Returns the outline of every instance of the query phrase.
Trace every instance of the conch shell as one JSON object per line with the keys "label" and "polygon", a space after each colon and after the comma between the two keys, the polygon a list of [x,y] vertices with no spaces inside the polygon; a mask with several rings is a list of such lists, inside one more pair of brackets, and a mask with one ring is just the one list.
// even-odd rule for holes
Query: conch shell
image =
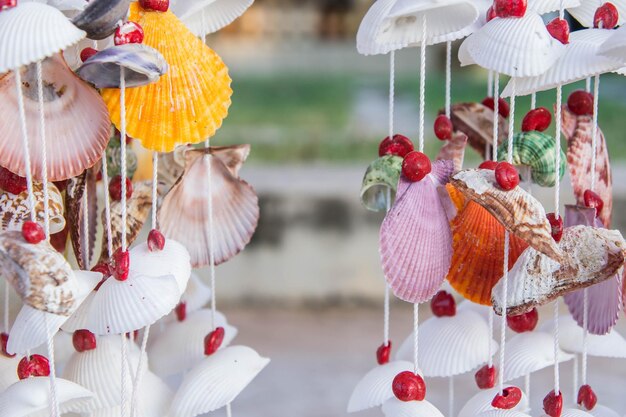
{"label": "conch shell", "polygon": [[[587,226],[574,226],[565,229],[559,245],[566,257],[561,265],[533,248],[529,248],[520,256],[508,275],[507,315],[517,315],[549,302],[566,293],[596,284],[613,277],[623,265],[626,248],[626,243],[619,231],[595,228]],[[492,303],[497,314],[502,314],[503,310],[502,289],[503,283],[501,279],[492,291]]]}
{"label": "conch shell", "polygon": [[[23,223],[30,220],[30,208],[28,196],[28,192],[26,190],[17,195],[4,191],[0,191],[0,212],[1,230],[21,230]],[[53,183],[48,183],[48,196],[50,233],[54,234],[63,230],[65,226],[63,199],[59,190]],[[43,184],[39,183],[33,183],[33,193],[35,201],[35,209],[36,221],[43,226],[44,220],[44,201]]]}
{"label": "conch shell", "polygon": [[[491,109],[480,103],[460,103],[452,105],[450,117],[455,131],[458,131],[466,134],[468,138],[468,144],[478,152],[483,158],[487,157],[487,150],[493,146],[493,125],[494,115]],[[506,121],[502,116],[498,115],[498,143],[502,143],[506,138],[508,134],[508,125]]]}
{"label": "conch shell", "polygon": [[[66,193],[66,203],[68,214],[69,232],[75,256],[80,268],[86,270],[90,269],[90,262],[92,258],[95,244],[98,212],[97,211],[97,201],[96,174],[93,169],[85,170],[82,175],[69,179]],[[87,215],[88,226],[86,231],[84,221],[85,215]],[[85,213],[85,206],[86,205],[87,213]]]}

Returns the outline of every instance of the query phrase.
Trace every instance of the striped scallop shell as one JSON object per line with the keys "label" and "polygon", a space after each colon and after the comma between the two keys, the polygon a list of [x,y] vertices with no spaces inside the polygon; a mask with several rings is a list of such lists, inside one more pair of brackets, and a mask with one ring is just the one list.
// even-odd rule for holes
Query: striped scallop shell
{"label": "striped scallop shell", "polygon": [[[69,228],[69,232],[75,257],[80,268],[83,269],[90,269],[93,256],[98,222],[97,215],[97,181],[96,172],[92,169],[87,169],[80,175],[69,180],[67,186],[65,200]],[[88,217],[87,231],[85,227],[84,217],[86,213]],[[85,207],[87,210],[85,214]]]}
{"label": "striped scallop shell", "polygon": [[[552,334],[536,331],[521,333],[516,335],[507,341],[504,370],[504,381],[511,381],[515,379],[554,365],[554,340]],[[567,361],[572,359],[574,356],[559,349],[558,358],[559,363]]]}
{"label": "striped scallop shell", "polygon": [[86,32],[88,37],[95,40],[101,40],[106,38],[113,34],[118,26],[119,22],[125,20],[131,0],[101,0],[97,1],[91,1],[83,11],[73,18],[72,22],[78,27]]}
{"label": "striped scallop shell", "polygon": [[[543,187],[553,187],[557,179],[557,170],[555,160],[556,148],[556,142],[554,138],[544,133],[535,131],[515,133],[513,140],[513,152],[512,156],[514,165],[524,165],[530,167],[531,171],[531,176],[533,183]],[[507,160],[508,147],[508,143],[504,142],[498,147],[498,158],[501,162]],[[563,177],[566,167],[566,157],[564,152],[559,148],[561,155],[559,173],[559,181]]]}
{"label": "striped scallop shell", "polygon": [[[498,411],[490,405],[494,397],[499,392],[499,388],[494,388],[481,390],[476,394],[463,406],[459,412],[458,417],[475,417],[487,412]],[[518,405],[509,411],[521,413],[527,411],[528,407],[528,398],[522,391],[522,398]],[[523,413],[522,416],[526,416]]]}
{"label": "striped scallop shell", "polygon": [[351,413],[381,406],[388,400],[394,397],[392,389],[392,383],[395,376],[404,371],[414,371],[414,366],[412,362],[396,360],[376,367],[372,369],[366,374],[361,379],[354,388],[349,401],[347,411]]}
{"label": "striped scallop shell", "polygon": [[455,131],[450,140],[445,141],[438,154],[435,160],[453,160],[455,172],[461,170],[463,166],[465,151],[468,139],[467,135],[462,132]]}
{"label": "striped scallop shell", "polygon": [[[564,408],[561,413],[561,417],[593,417],[591,416],[593,415],[586,411],[576,408]],[[545,414],[541,416],[544,417],[550,417]]]}
{"label": "striped scallop shell", "polygon": [[530,415],[523,412],[511,409],[507,410],[508,409],[492,409],[479,414],[475,417],[530,417]]}
{"label": "striped scallop shell", "polygon": [[519,186],[509,191],[501,190],[497,184],[494,170],[471,169],[459,172],[452,177],[451,183],[468,198],[478,203],[488,211],[509,231],[528,243],[532,247],[556,260],[561,260],[563,254],[551,235],[551,229],[543,207],[539,201]]}
{"label": "striped scallop shell", "polygon": [[165,244],[163,249],[159,251],[150,251],[146,242],[137,245],[130,250],[130,276],[135,275],[142,275],[153,276],[170,275],[174,277],[177,283],[179,294],[183,294],[186,288],[191,272],[190,256],[185,247],[178,242],[172,239],[166,239]]}
{"label": "striped scallop shell", "polygon": [[[30,220],[30,206],[28,196],[28,191],[24,191],[17,195],[4,191],[0,191],[0,222],[1,230],[17,230],[21,231],[23,223]],[[59,190],[53,183],[48,183],[48,200],[50,232],[52,234],[62,231],[65,227],[66,223],[64,215],[64,210],[63,199]],[[44,208],[44,192],[42,183],[33,183],[33,193],[35,201],[35,211],[36,221],[43,226],[45,213]]]}
{"label": "striped scallop shell", "polygon": [[[462,103],[454,104],[451,109],[451,119],[455,131],[458,131],[466,134],[468,138],[468,144],[484,158],[486,157],[486,153],[493,145],[493,125],[494,115],[492,110],[480,103],[475,103]],[[500,115],[498,115],[498,143],[503,143],[507,136],[508,132],[508,122]]]}
{"label": "striped scallop shell", "polygon": [[[507,315],[517,315],[549,302],[566,293],[596,284],[614,276],[624,263],[624,253],[626,249],[626,243],[618,230],[598,229],[586,226],[573,226],[565,229],[559,246],[565,255],[562,265],[530,247],[522,253],[508,275]],[[502,279],[492,290],[492,303],[497,314],[503,314]]]}
{"label": "striped scallop shell", "polygon": [[211,251],[209,230],[208,201],[209,192],[207,182],[209,167],[211,172],[211,189],[213,212],[213,236],[215,245],[213,252],[215,264],[221,264],[238,254],[250,241],[258,223],[259,215],[258,198],[253,188],[238,177],[239,171],[249,152],[249,144],[227,147],[213,147],[209,149],[187,150],[186,155],[186,165],[185,172],[165,197],[158,214],[160,228],[166,238],[175,240],[181,243],[190,251],[192,266],[196,268],[209,264]]}
{"label": "striped scallop shell", "polygon": [[171,6],[172,10],[191,31],[197,36],[201,36],[213,33],[223,28],[231,23],[244,13],[253,3],[254,0],[173,0]]}
{"label": "striped scallop shell", "polygon": [[382,407],[383,414],[387,417],[443,417],[443,415],[436,407],[426,400],[405,402],[401,401],[394,397],[385,402]]}
{"label": "striped scallop shell", "polygon": [[385,155],[374,160],[367,168],[362,184],[360,193],[361,203],[366,209],[377,212],[386,210],[393,205],[396,194],[397,187],[402,168],[402,163],[403,159],[394,155]]}
{"label": "striped scallop shell", "polygon": [[[567,11],[582,25],[586,27],[593,27],[594,15],[598,7],[607,2],[604,0],[582,0],[579,6],[567,8]],[[626,16],[626,0],[612,0],[611,3],[617,7],[619,13],[618,18],[618,25],[622,25],[625,21],[623,16]]]}
{"label": "striped scallop shell", "polygon": [[445,185],[454,168],[452,161],[435,161],[432,166],[432,172],[422,180],[417,182],[411,182],[401,176],[395,203],[384,219],[380,231],[380,253],[383,270],[388,283],[396,296],[405,301],[414,303],[427,301],[437,292],[449,269],[452,252],[452,242],[449,222],[437,189]]}

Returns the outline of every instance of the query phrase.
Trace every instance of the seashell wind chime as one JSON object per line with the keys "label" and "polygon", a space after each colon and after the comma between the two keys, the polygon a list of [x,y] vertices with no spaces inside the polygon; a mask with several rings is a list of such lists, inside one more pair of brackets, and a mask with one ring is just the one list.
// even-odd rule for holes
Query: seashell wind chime
{"label": "seashell wind chime", "polygon": [[[449,417],[490,417],[622,415],[626,410],[611,410],[603,401],[603,387],[592,387],[588,381],[587,356],[624,358],[624,338],[613,329],[624,307],[623,279],[626,243],[619,230],[610,230],[612,210],[612,179],[607,146],[598,124],[599,81],[601,73],[624,73],[626,62],[626,33],[623,27],[626,5],[623,1],[576,0],[376,0],[364,18],[357,34],[357,50],[363,55],[390,55],[389,136],[380,143],[379,156],[367,169],[361,190],[362,204],[371,211],[387,211],[380,229],[380,255],[386,286],[384,297],[384,338],[376,353],[377,365],[358,382],[347,405],[349,413],[380,406],[385,416],[440,417],[444,414],[428,401],[427,377],[449,377]],[[395,51],[415,46],[420,50],[419,115],[418,147],[394,130]],[[426,46],[446,43],[445,107],[434,121],[434,135],[444,143],[434,162],[424,152]],[[451,104],[451,42],[464,38],[457,53],[461,66],[478,65],[488,71],[487,97],[481,102]],[[390,292],[401,300],[414,304],[414,330],[395,353],[389,340]],[[531,373],[553,366],[554,390],[544,394],[542,410],[530,410]],[[474,371],[478,393],[456,412],[453,377]],[[573,396],[564,392],[560,379],[559,363],[574,361]],[[523,120],[520,133],[515,131],[516,96],[531,95],[531,107]],[[554,207],[548,211],[530,192],[533,187],[554,187]],[[561,208],[560,182],[568,170],[576,203]],[[485,160],[476,169],[462,166],[467,144]],[[539,327],[538,307],[553,303],[554,318]],[[586,79],[586,89],[573,92],[563,103],[562,86]],[[553,110],[536,106],[536,93],[555,94]],[[429,302],[434,316],[419,324],[419,304]],[[565,9],[585,28],[570,34]],[[501,317],[499,341],[494,340],[494,314]],[[561,296],[570,314],[558,315]],[[500,91],[500,75],[509,76],[507,87]],[[451,289],[466,300],[457,305]],[[556,12],[559,16],[550,21],[543,15]],[[522,380],[523,389],[511,383]],[[555,129],[551,130],[553,111]]]}
{"label": "seashell wind chime", "polygon": [[[48,1],[0,0],[0,97],[3,104],[0,147],[0,267],[6,282],[0,350],[0,415],[4,417],[48,416],[193,417],[224,408],[231,416],[231,403],[270,361],[247,346],[229,346],[238,332],[216,308],[216,266],[236,256],[250,241],[260,216],[255,190],[238,176],[251,146],[211,146],[209,141],[227,115],[232,93],[227,66],[205,43],[205,37],[232,22],[250,6],[253,0],[176,0],[170,9],[169,0],[62,0]],[[152,153],[152,177],[150,181],[133,180],[134,173],[147,164],[132,151],[134,142]],[[18,296],[23,306],[11,324],[8,298]],[[210,286],[205,285],[192,269],[209,267]],[[141,232],[150,218],[147,240]]]}

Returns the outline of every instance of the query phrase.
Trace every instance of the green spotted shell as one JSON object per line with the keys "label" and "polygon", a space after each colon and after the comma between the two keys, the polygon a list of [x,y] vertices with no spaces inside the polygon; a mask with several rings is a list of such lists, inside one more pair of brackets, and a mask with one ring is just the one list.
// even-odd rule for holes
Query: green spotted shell
{"label": "green spotted shell", "polygon": [[[108,175],[111,178],[117,175],[121,175],[121,149],[120,142],[114,138],[109,141],[106,151]],[[126,145],[127,177],[132,178],[137,168],[137,156],[130,146]]]}
{"label": "green spotted shell", "polygon": [[392,205],[395,198],[396,191],[402,168],[403,158],[391,155],[386,155],[373,161],[367,169],[362,183],[361,192],[361,202],[366,209],[373,211],[383,211]]}
{"label": "green spotted shell", "polygon": [[[514,134],[513,142],[513,165],[525,165],[530,167],[532,182],[543,187],[551,187],[555,185],[556,173],[555,151],[556,150],[554,137],[537,131],[531,131]],[[502,161],[507,159],[508,146],[506,140],[498,147],[498,160]],[[562,178],[565,172],[566,164],[566,157],[563,151],[560,150],[561,154],[560,165],[560,177]]]}

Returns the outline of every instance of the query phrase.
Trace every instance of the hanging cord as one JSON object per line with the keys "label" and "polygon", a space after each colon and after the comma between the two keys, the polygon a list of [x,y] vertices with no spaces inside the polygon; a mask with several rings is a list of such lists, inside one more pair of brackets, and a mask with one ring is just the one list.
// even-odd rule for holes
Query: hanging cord
{"label": "hanging cord", "polygon": [[490,368],[493,367],[493,353],[492,355],[493,348],[493,342],[494,320],[494,316],[493,309],[489,308],[488,319],[489,334],[488,341],[488,365]]}
{"label": "hanging cord", "polygon": [[499,73],[495,72],[493,79],[494,79],[493,86],[494,107],[493,114],[493,139],[492,154],[493,160],[497,162],[498,158],[497,154],[499,134]]}
{"label": "hanging cord", "polygon": [[445,83],[445,115],[449,120],[451,113],[451,71],[452,49],[452,45],[450,40],[446,44],[446,65],[445,74],[446,78]]}
{"label": "hanging cord", "polygon": [[418,375],[419,369],[419,336],[418,332],[419,320],[419,303],[414,303],[413,320],[413,325],[414,329],[413,334],[414,352],[413,350],[414,373]]}
{"label": "hanging cord", "polygon": [[226,406],[226,411],[227,417],[232,417],[232,412],[231,403],[228,403]]}
{"label": "hanging cord", "polygon": [[125,97],[126,93],[125,72],[125,68],[121,66],[120,73],[120,117],[121,167],[121,235],[122,233],[121,245],[122,251],[127,251],[127,227],[126,223],[127,217],[127,201],[126,194],[127,190],[126,183],[127,176],[126,145],[126,110]]}
{"label": "hanging cord", "polygon": [[28,199],[30,211],[30,217],[31,221],[36,222],[35,206],[35,202],[33,188],[33,182],[31,168],[31,163],[28,136],[23,93],[22,88],[21,69],[14,71],[17,94],[18,110],[22,136],[22,141],[24,153],[25,173],[27,185]]}
{"label": "hanging cord", "polygon": [[157,187],[158,183],[158,153],[153,151],[153,160],[152,183],[152,229],[157,229],[157,213],[158,195],[158,191]]}
{"label": "hanging cord", "polygon": [[[394,132],[394,120],[395,98],[395,51],[390,51],[390,68],[389,91],[389,138],[393,138]],[[390,308],[390,293],[389,284],[385,281],[384,305],[383,341],[385,346],[389,346]],[[390,210],[391,206],[391,189],[387,187],[386,210],[387,214]]]}
{"label": "hanging cord", "polygon": [[83,227],[84,231],[83,244],[84,248],[83,253],[83,264],[85,271],[90,269],[89,242],[89,222],[88,193],[88,175],[86,172],[85,179],[85,183],[83,199],[82,203],[83,217]]}
{"label": "hanging cord", "polygon": [[530,398],[531,380],[531,376],[529,372],[526,376],[525,374],[524,381],[525,389],[524,389],[526,396],[528,404],[530,404],[531,403]]}
{"label": "hanging cord", "polygon": [[559,357],[559,299],[557,298],[554,302],[554,391],[557,396],[560,392],[559,361],[558,363]]}
{"label": "hanging cord", "polygon": [[102,177],[104,193],[105,213],[105,223],[107,244],[107,248],[108,258],[110,259],[113,254],[112,231],[111,218],[110,197],[107,189],[109,181],[108,174],[108,164],[107,159],[106,150],[105,150],[101,159],[102,163]]}
{"label": "hanging cord", "polygon": [[487,96],[490,97],[493,95],[494,75],[494,72],[491,70],[489,70],[488,73],[487,93]]}
{"label": "hanging cord", "polygon": [[143,376],[144,358],[146,355],[146,350],[150,332],[150,326],[146,326],[144,330],[143,338],[142,339],[141,350],[135,375],[133,383],[133,390],[131,400],[131,416],[136,417],[138,414],[139,392]]}
{"label": "hanging cord", "polygon": [[[385,281],[384,306],[384,313],[383,334],[384,346],[389,346],[389,339],[390,317],[390,293],[389,284]],[[387,193],[386,210],[387,214],[390,210],[391,204],[391,189],[387,187]]]}
{"label": "hanging cord", "polygon": [[536,92],[533,92],[531,95],[531,100],[530,109],[532,110],[536,108]]}
{"label": "hanging cord", "polygon": [[449,395],[448,401],[449,411],[448,415],[452,417],[453,415],[454,417],[454,376],[450,376],[449,378],[448,397]]}
{"label": "hanging cord", "polygon": [[127,404],[126,401],[126,393],[127,389],[126,385],[127,373],[127,363],[128,359],[127,346],[127,340],[126,342],[127,334],[122,332],[121,337],[121,417],[126,417]]}
{"label": "hanging cord", "polygon": [[423,14],[422,23],[422,35],[420,49],[420,79],[419,102],[419,151],[424,153],[424,136],[425,114],[425,87],[426,65],[427,32],[427,27],[426,14]]}
{"label": "hanging cord", "polygon": [[[213,222],[214,221],[213,214],[212,178],[212,156],[208,154],[204,156],[207,158],[207,179],[208,201],[208,212],[209,242],[209,263],[211,287],[211,326],[214,331],[216,327],[216,282],[215,259],[214,247],[215,249]],[[210,138],[206,138],[205,145],[207,152],[210,148]]]}

